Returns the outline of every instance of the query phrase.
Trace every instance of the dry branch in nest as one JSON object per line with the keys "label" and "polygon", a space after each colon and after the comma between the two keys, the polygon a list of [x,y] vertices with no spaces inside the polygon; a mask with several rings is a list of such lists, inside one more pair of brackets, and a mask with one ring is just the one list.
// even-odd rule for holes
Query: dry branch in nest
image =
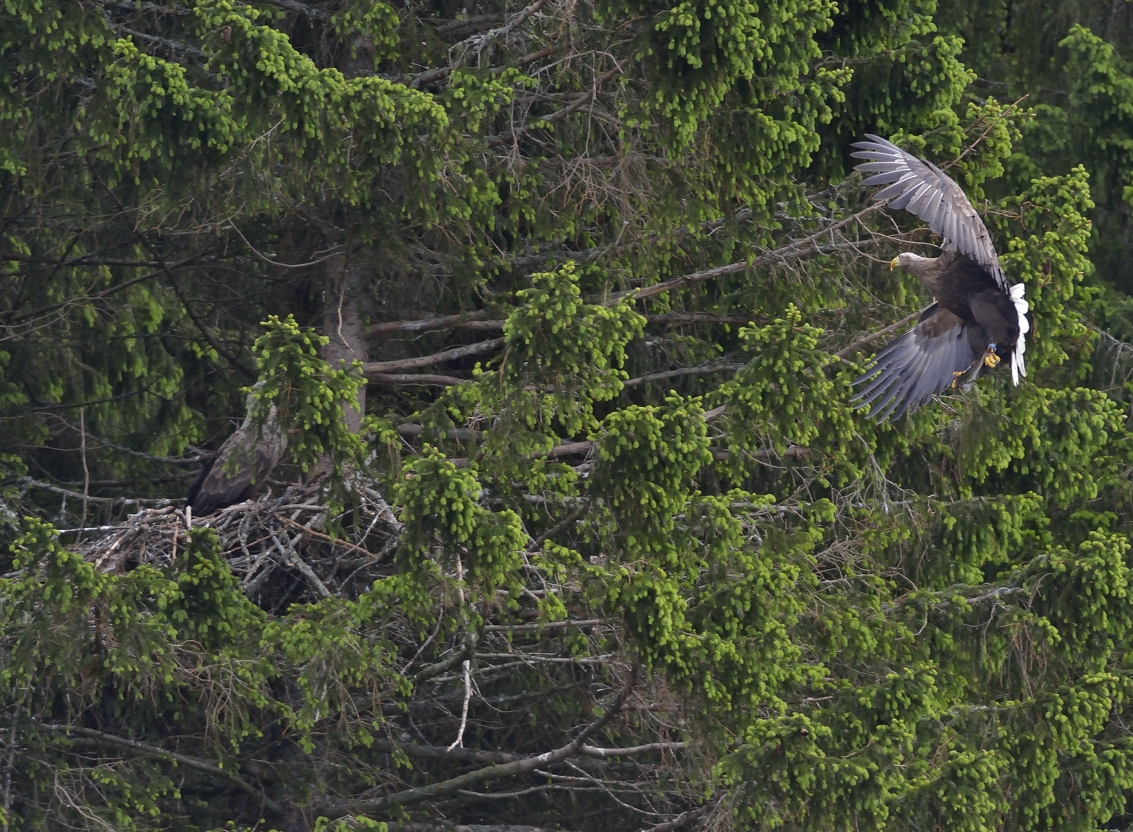
{"label": "dry branch in nest", "polygon": [[220,552],[250,598],[268,609],[283,609],[290,604],[357,592],[359,577],[376,577],[396,547],[400,525],[387,503],[370,484],[354,478],[350,528],[360,531],[329,534],[327,528],[338,528],[346,513],[333,517],[320,487],[290,486],[279,497],[269,494],[225,508],[205,518],[193,518],[190,511],[172,506],[140,510],[96,540],[73,546],[98,570],[122,575],[144,563],[164,568],[174,565],[189,527],[214,529],[220,541]]}

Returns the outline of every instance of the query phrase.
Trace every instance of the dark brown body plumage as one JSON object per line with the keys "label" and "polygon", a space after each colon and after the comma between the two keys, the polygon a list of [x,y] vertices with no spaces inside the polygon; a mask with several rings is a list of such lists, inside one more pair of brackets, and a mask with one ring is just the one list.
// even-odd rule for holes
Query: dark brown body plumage
{"label": "dark brown body plumage", "polygon": [[283,456],[287,445],[287,433],[282,430],[275,405],[269,406],[266,416],[257,419],[255,415],[259,403],[252,392],[247,398],[247,414],[242,424],[224,443],[216,454],[206,461],[198,477],[190,487],[187,497],[188,504],[195,516],[205,516],[221,508],[236,504],[251,498]]}
{"label": "dark brown body plumage", "polygon": [[970,258],[952,250],[935,261],[943,266],[937,278],[930,283],[925,281],[940,307],[952,313],[964,324],[965,334],[974,354],[982,353],[989,344],[995,344],[997,356],[1008,361],[1020,334],[1017,311],[1010,297],[1001,291],[987,272]]}

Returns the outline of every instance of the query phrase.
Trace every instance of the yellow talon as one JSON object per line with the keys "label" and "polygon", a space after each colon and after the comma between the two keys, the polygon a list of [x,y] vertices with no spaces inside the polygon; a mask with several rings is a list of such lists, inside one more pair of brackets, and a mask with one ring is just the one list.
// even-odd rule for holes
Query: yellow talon
{"label": "yellow talon", "polygon": [[951,389],[959,389],[960,381],[961,377],[965,375],[966,371],[962,370],[953,372],[954,379],[950,385]]}
{"label": "yellow talon", "polygon": [[1001,361],[1001,359],[994,351],[990,350],[983,356],[983,362],[987,367],[992,369],[996,368]]}

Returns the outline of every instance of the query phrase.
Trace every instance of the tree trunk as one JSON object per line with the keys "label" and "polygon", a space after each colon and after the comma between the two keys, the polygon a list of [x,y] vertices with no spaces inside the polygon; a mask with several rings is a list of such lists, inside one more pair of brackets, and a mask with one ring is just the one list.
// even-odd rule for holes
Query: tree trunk
{"label": "tree trunk", "polygon": [[[368,347],[366,329],[366,312],[369,307],[366,274],[362,264],[347,253],[331,257],[326,263],[325,286],[325,304],[322,326],[322,333],[331,340],[321,350],[322,357],[335,369],[349,369],[356,361],[364,363],[368,360]],[[364,384],[358,389],[356,404],[344,408],[347,425],[354,434],[359,432],[366,401],[366,388]]]}

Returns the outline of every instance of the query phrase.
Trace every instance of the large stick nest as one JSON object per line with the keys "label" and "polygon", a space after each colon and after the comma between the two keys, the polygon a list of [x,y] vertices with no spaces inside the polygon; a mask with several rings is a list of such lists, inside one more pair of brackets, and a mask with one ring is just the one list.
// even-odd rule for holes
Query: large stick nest
{"label": "large stick nest", "polygon": [[292,604],[316,601],[333,595],[354,596],[376,578],[391,571],[390,558],[397,545],[401,525],[373,484],[355,477],[350,490],[352,506],[333,515],[321,486],[290,485],[278,496],[269,494],[222,509],[206,517],[193,517],[189,510],[172,505],[138,511],[100,538],[72,546],[99,570],[122,575],[144,563],[165,568],[174,564],[189,527],[215,529],[223,555],[248,596],[266,609],[279,611]]}

